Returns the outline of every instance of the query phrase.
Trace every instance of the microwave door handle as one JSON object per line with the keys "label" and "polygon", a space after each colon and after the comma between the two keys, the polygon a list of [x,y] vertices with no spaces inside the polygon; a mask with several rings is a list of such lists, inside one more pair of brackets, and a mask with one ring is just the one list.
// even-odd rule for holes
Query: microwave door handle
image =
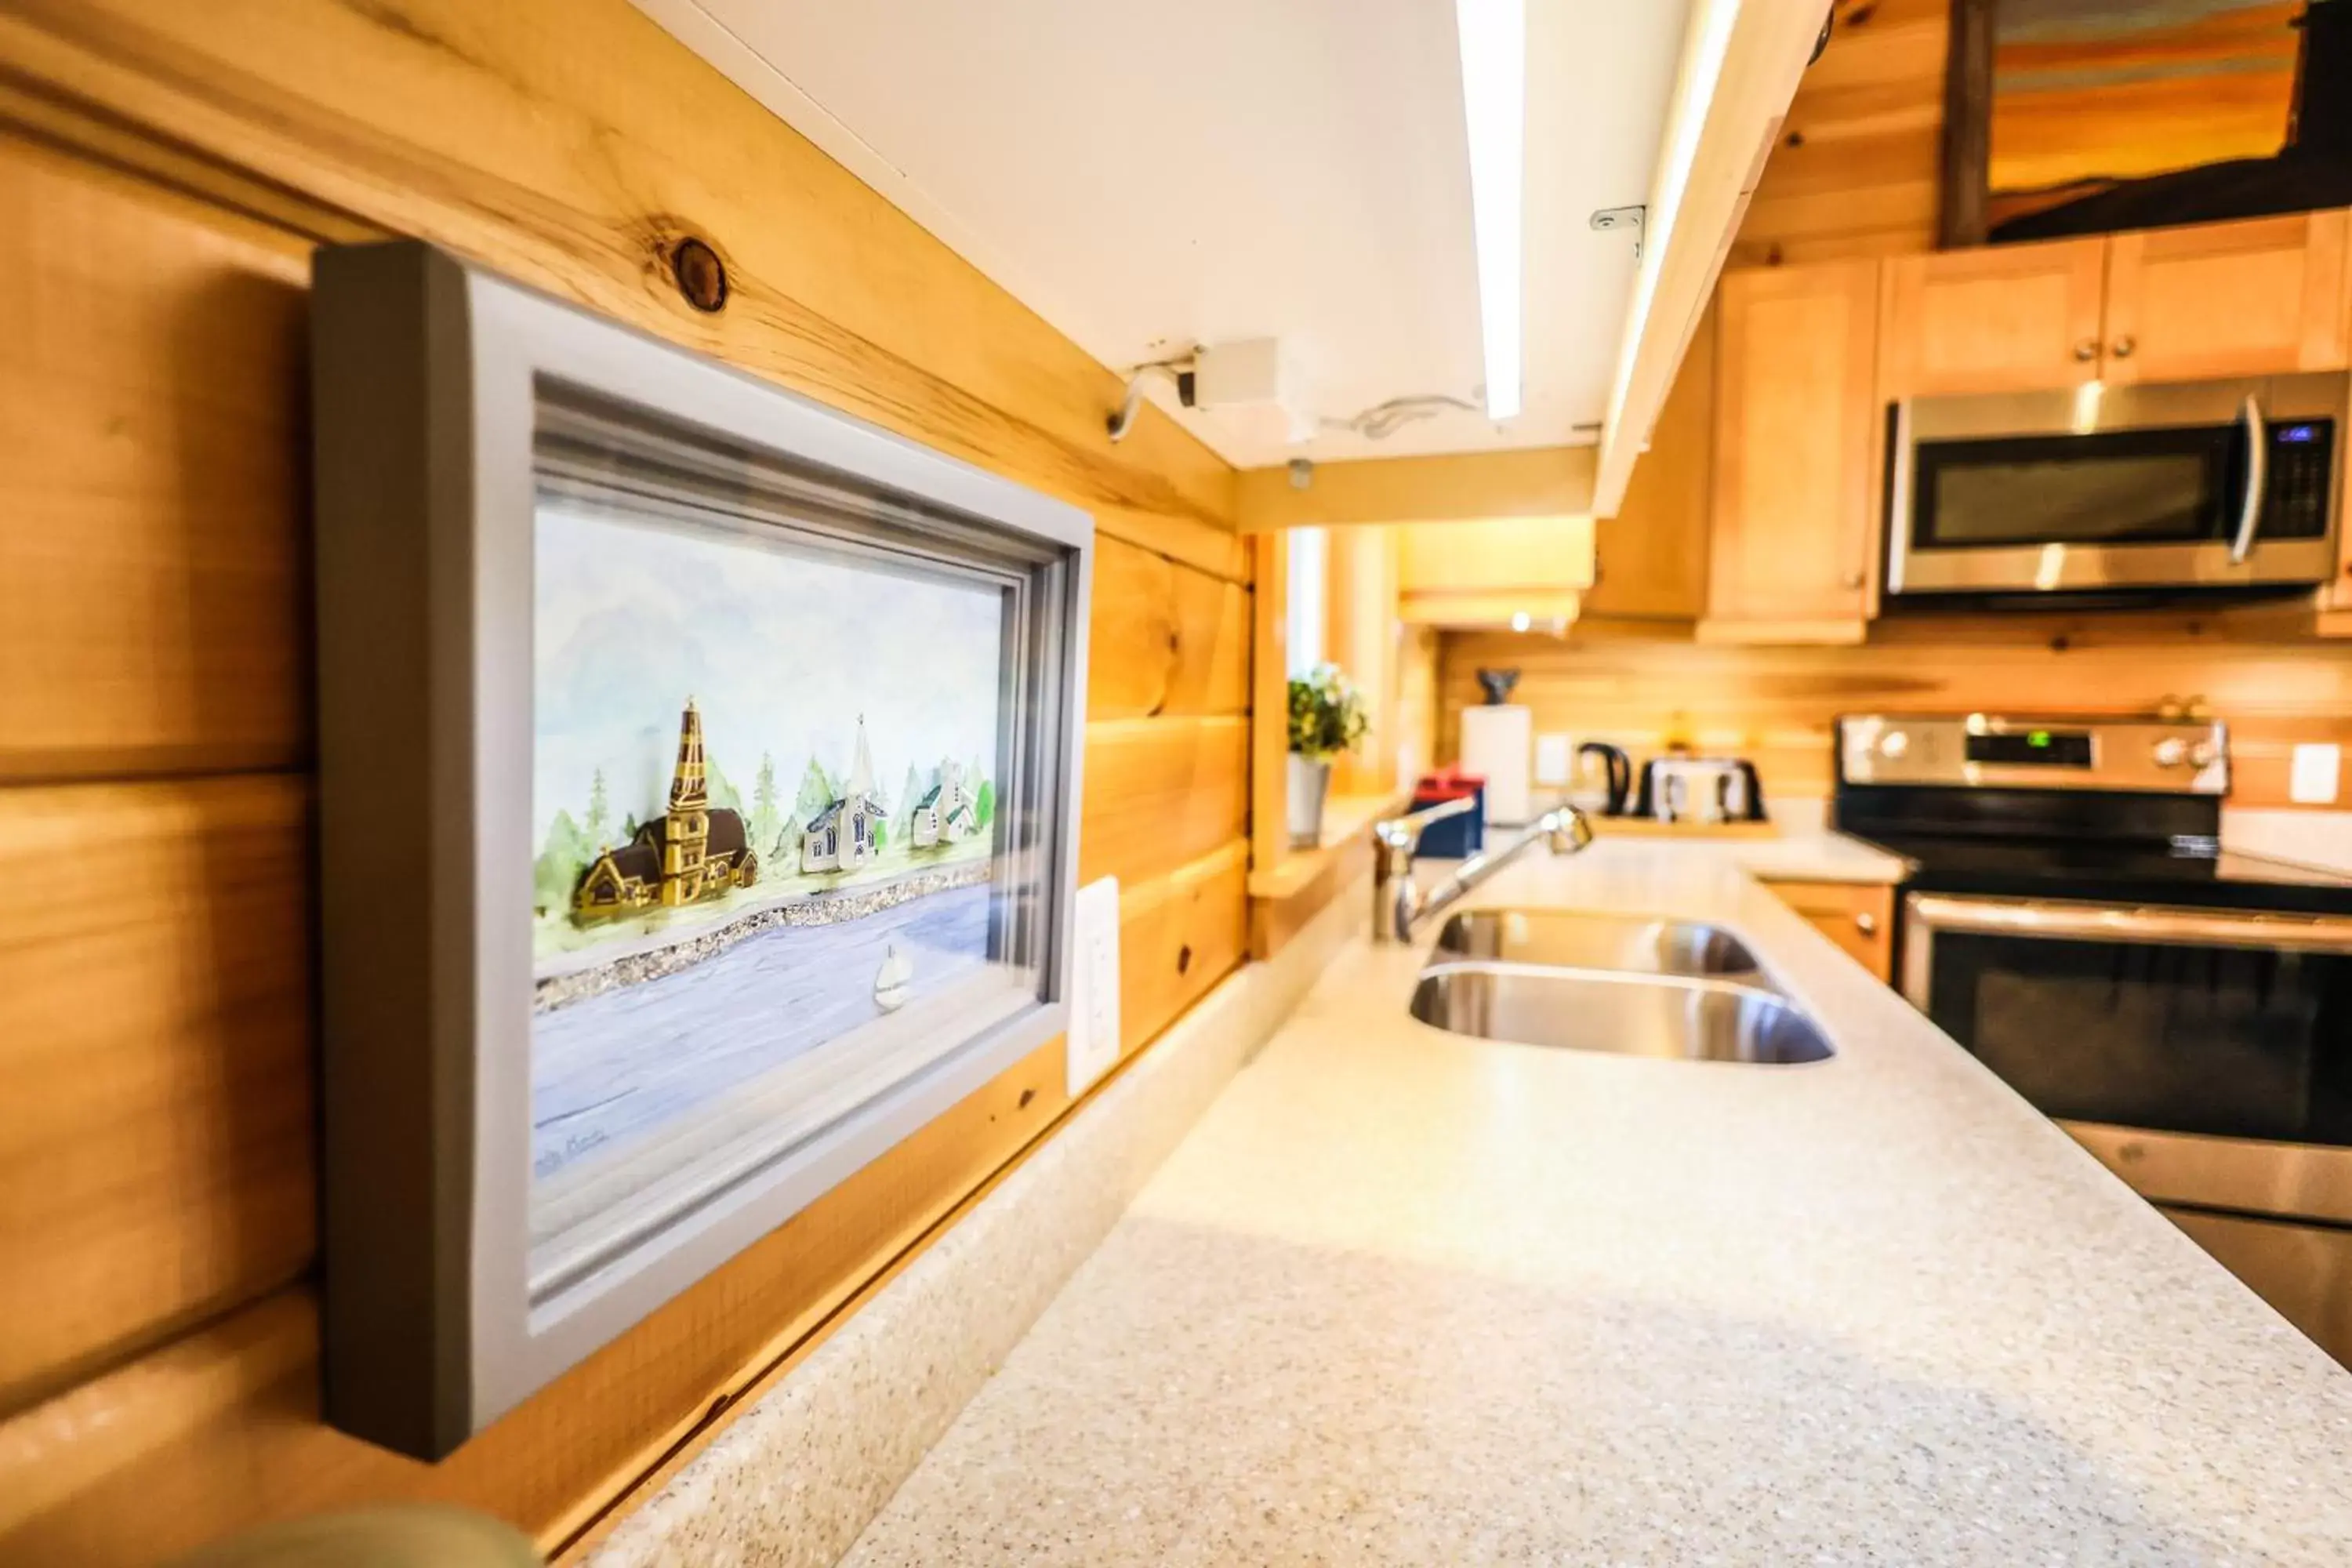
{"label": "microwave door handle", "polygon": [[2236,531],[2229,556],[2231,565],[2242,565],[2251,551],[2266,495],[2266,427],[2257,398],[2250,393],[2243,400],[2241,417],[2246,432],[2248,457],[2246,481]]}

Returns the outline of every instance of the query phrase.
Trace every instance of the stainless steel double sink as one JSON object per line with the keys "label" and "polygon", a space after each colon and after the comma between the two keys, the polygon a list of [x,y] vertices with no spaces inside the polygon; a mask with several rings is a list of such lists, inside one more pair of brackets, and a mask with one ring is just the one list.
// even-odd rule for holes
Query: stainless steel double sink
{"label": "stainless steel double sink", "polygon": [[1824,1060],[1834,1049],[1814,1021],[1781,994],[1745,943],[1729,931],[1700,921],[1553,910],[1478,910],[1455,914],[1444,926],[1413,994],[1410,1012],[1418,1020],[1461,1035],[1531,1045],[1663,1058],[1786,1065]]}

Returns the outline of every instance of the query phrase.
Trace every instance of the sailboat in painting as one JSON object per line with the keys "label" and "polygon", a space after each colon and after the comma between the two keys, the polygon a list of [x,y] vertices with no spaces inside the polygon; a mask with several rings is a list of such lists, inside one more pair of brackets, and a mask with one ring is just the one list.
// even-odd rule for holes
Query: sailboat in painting
{"label": "sailboat in painting", "polygon": [[896,1011],[910,998],[914,973],[913,962],[891,943],[877,973],[874,984],[874,1001],[885,1013]]}

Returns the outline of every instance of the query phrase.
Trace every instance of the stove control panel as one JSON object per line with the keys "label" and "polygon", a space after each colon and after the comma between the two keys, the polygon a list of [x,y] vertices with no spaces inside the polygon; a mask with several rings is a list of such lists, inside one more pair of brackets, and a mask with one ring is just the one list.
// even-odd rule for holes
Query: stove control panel
{"label": "stove control panel", "polygon": [[1841,784],[1969,787],[2102,790],[2225,795],[2229,784],[2226,727],[2221,723],[2147,720],[2018,718],[1979,713],[1952,716],[1848,715],[1838,721],[1838,770]]}

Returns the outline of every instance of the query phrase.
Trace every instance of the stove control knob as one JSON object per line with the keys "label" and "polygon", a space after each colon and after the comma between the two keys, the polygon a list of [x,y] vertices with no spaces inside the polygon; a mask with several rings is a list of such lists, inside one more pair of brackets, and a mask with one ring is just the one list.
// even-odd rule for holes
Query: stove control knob
{"label": "stove control knob", "polygon": [[1878,750],[1882,755],[1890,759],[1899,759],[1906,753],[1909,748],[1909,738],[1907,732],[1898,730],[1892,730],[1884,734],[1878,742]]}
{"label": "stove control knob", "polygon": [[2209,766],[2216,761],[2220,753],[2216,746],[2211,742],[2200,741],[2191,744],[2188,752],[2188,759],[2191,765],[2201,770]]}
{"label": "stove control knob", "polygon": [[2153,761],[2160,767],[2170,768],[2179,766],[2189,756],[2188,743],[2179,737],[2171,736],[2157,741],[2152,751]]}

